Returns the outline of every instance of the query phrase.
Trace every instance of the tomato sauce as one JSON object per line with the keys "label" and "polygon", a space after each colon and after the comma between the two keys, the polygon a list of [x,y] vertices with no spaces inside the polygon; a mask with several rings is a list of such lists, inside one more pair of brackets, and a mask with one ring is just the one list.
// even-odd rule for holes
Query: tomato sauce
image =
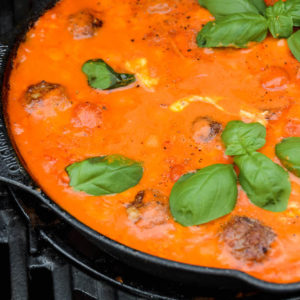
{"label": "tomato sauce", "polygon": [[[14,140],[31,174],[47,194],[59,205],[79,220],[100,233],[128,246],[156,256],[194,265],[242,270],[258,278],[272,282],[283,283],[300,281],[300,180],[291,173],[292,191],[287,210],[281,213],[267,211],[253,205],[240,187],[236,209],[229,215],[200,226],[184,227],[174,221],[170,213],[166,222],[147,223],[145,227],[129,215],[128,208],[140,190],[155,190],[164,195],[162,201],[168,197],[175,181],[184,173],[216,163],[232,163],[232,158],[226,155],[219,133],[210,140],[201,139],[201,135],[205,135],[205,120],[211,119],[224,129],[228,121],[240,119],[247,122],[260,121],[267,127],[267,143],[260,151],[278,163],[275,153],[275,146],[283,137],[300,136],[300,64],[289,51],[286,40],[269,37],[262,43],[252,43],[248,49],[205,49],[197,47],[195,38],[202,25],[213,19],[207,10],[201,7],[196,0],[144,0],[101,0],[62,0],[37,21],[18,50],[10,80],[8,111],[10,126]],[[138,185],[118,195],[97,197],[74,191],[69,185],[69,179],[64,168],[73,163],[91,157],[110,154],[121,154],[132,159],[143,162],[144,176]],[[265,261],[257,263],[246,263],[233,257],[219,237],[223,226],[234,214],[257,219],[271,228],[277,236]],[[102,59],[119,73],[135,73],[138,80],[129,86],[109,91],[101,91],[90,88],[81,67],[88,59]],[[25,94],[28,87],[43,81],[64,86],[68,104],[56,109],[51,102],[43,104],[36,110],[27,110]],[[90,10],[103,22],[90,38],[75,38],[70,29],[70,16],[86,9]],[[155,208],[149,209],[145,218],[156,217]],[[185,107],[180,107],[181,99],[185,99]],[[176,109],[170,109],[179,101]]]}

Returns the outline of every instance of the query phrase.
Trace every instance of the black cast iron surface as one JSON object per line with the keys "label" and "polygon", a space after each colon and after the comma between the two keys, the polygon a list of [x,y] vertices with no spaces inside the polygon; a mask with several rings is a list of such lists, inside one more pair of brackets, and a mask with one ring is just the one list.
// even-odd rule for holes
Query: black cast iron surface
{"label": "black cast iron surface", "polygon": [[[273,299],[288,299],[282,293],[300,291],[300,284],[277,285],[264,282],[237,271],[195,267],[164,260],[144,254],[114,242],[98,234],[77,221],[56,205],[42,193],[35,190],[34,185],[28,175],[16,159],[14,151],[8,140],[6,130],[2,121],[0,125],[0,176],[4,181],[14,183],[35,194],[39,199],[39,203],[32,206],[25,205],[24,199],[24,192],[14,198],[27,217],[30,225],[27,225],[30,233],[32,224],[37,232],[37,240],[41,239],[50,243],[53,247],[89,273],[118,287],[149,298],[160,299],[189,299],[201,295],[208,295],[222,299],[227,298],[233,299],[238,293],[238,297],[253,297],[252,294],[236,292],[250,290],[246,283],[266,291],[280,292],[281,296],[272,296]],[[0,41],[3,41],[4,46],[0,44],[0,70],[1,68],[1,59],[9,49],[4,45],[11,42],[17,21],[25,14],[29,8],[33,8],[35,12],[40,11],[54,0],[40,0],[36,1],[20,0],[0,0],[0,16],[2,20]],[[23,274],[31,270],[31,266],[27,264],[27,269],[14,270],[14,264],[10,264],[12,278],[23,278],[23,281],[19,280],[19,285],[24,286]],[[48,207],[49,214],[55,213],[53,224],[48,220],[40,220],[38,209]],[[54,288],[60,284],[67,287],[63,290],[67,293],[69,284],[61,280],[53,281]],[[266,294],[254,292],[254,298],[267,299],[271,297]],[[94,256],[84,253],[88,248],[88,243],[94,247]],[[106,254],[99,249],[104,250],[127,264],[126,266]],[[155,276],[147,275],[143,272],[132,269],[127,265],[131,265],[141,270],[145,270]],[[14,232],[8,231],[7,239],[15,239]],[[17,257],[27,249],[20,247],[15,248],[20,250],[17,255],[12,257]],[[170,280],[162,280],[158,277],[176,279],[177,283]],[[30,262],[30,256],[20,260],[26,263]],[[28,243],[36,239],[29,234],[29,240],[24,242]],[[8,244],[10,251],[14,248],[12,244]],[[98,265],[97,260],[105,263]],[[5,90],[1,97],[5,98]],[[36,211],[31,215],[31,209]],[[52,273],[55,267],[50,267]],[[71,237],[67,243],[67,236]],[[33,254],[30,247],[29,254]],[[84,249],[79,249],[82,244]],[[44,261],[44,256],[40,259]]]}

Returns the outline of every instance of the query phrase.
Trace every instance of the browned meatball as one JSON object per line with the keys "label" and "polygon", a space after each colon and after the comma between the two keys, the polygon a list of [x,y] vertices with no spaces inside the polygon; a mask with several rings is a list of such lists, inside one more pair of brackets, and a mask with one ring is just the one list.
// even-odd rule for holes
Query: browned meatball
{"label": "browned meatball", "polygon": [[46,116],[50,116],[56,114],[56,111],[63,111],[72,105],[68,99],[64,86],[59,84],[49,83],[45,81],[41,81],[41,82],[34,85],[29,86],[25,94],[25,103],[26,109],[29,113],[33,113],[33,112],[45,115]]}
{"label": "browned meatball", "polygon": [[246,262],[259,262],[263,261],[266,257],[269,249],[276,236],[272,229],[264,225],[258,220],[242,216],[234,216],[224,227],[221,236],[222,239],[231,250],[232,255],[237,259],[242,260]]}
{"label": "browned meatball", "polygon": [[73,113],[73,117],[71,121],[74,127],[83,128],[88,128],[92,129],[98,127],[100,127],[102,123],[102,109],[97,105],[92,103],[86,102],[85,103],[81,103],[77,105],[74,109]]}
{"label": "browned meatball", "polygon": [[60,96],[60,95],[64,94],[64,89],[61,85],[57,84],[49,83],[45,81],[41,81],[40,83],[33,85],[29,86],[26,92],[26,103],[30,105],[42,100],[51,94]]}
{"label": "browned meatball", "polygon": [[69,17],[69,31],[73,34],[73,38],[77,40],[90,38],[94,36],[96,34],[97,30],[103,26],[103,24],[102,20],[101,20],[94,15],[97,14],[88,10],[82,10],[70,16]]}
{"label": "browned meatball", "polygon": [[141,228],[145,229],[149,229],[155,226],[164,224],[168,221],[169,217],[168,197],[161,193],[159,190],[148,189],[138,192],[133,202],[127,206],[127,211],[129,219]]}
{"label": "browned meatball", "polygon": [[194,120],[194,121],[192,125],[192,136],[195,142],[198,143],[206,143],[211,141],[217,135],[222,131],[222,125],[208,117],[199,117]]}

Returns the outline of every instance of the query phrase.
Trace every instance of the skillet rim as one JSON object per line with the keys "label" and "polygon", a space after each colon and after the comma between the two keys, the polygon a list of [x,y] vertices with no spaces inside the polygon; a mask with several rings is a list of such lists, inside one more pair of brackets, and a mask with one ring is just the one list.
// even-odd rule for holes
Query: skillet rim
{"label": "skillet rim", "polygon": [[23,23],[13,33],[9,42],[0,43],[0,50],[2,45],[4,50],[3,65],[1,67],[1,55],[0,58],[0,129],[5,136],[6,145],[11,152],[11,158],[15,160],[20,169],[21,177],[16,179],[5,175],[0,174],[0,181],[2,181],[30,192],[38,198],[50,209],[57,215],[72,226],[80,231],[94,243],[102,246],[104,251],[119,260],[123,260],[119,255],[113,254],[109,251],[119,253],[150,266],[155,265],[170,270],[190,273],[192,275],[213,276],[217,282],[218,277],[225,277],[229,279],[239,280],[253,287],[266,291],[276,293],[290,293],[300,291],[300,281],[295,283],[284,283],[282,284],[265,281],[257,278],[242,271],[231,269],[224,269],[209,267],[198,266],[174,261],[149,254],[124,245],[101,234],[83,223],[70,214],[57,204],[41,190],[37,190],[38,185],[34,182],[37,182],[30,173],[16,145],[11,137],[8,119],[6,112],[7,94],[9,90],[9,80],[11,71],[13,67],[13,61],[20,45],[23,41],[27,33],[38,19],[48,10],[55,6],[60,0],[47,0],[48,4],[40,7],[30,13]]}

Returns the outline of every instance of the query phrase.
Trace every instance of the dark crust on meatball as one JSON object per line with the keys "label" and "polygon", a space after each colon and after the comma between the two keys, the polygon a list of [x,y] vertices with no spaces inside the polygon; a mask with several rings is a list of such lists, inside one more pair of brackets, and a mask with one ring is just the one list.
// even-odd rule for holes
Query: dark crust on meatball
{"label": "dark crust on meatball", "polygon": [[63,95],[64,93],[64,89],[61,85],[57,84],[49,83],[45,81],[41,81],[40,83],[33,85],[29,86],[27,90],[25,95],[26,101],[26,103],[30,105],[31,104],[35,102],[38,102],[42,100],[52,91],[55,90],[59,90]]}
{"label": "dark crust on meatball", "polygon": [[47,117],[55,116],[59,112],[65,111],[66,109],[70,108],[72,104],[68,97],[65,89],[62,85],[54,83],[50,83],[45,81],[42,81],[34,85],[29,86],[21,100],[24,107],[27,112],[32,115],[39,118],[42,117],[49,118]]}
{"label": "dark crust on meatball", "polygon": [[103,26],[103,21],[96,17],[94,13],[88,10],[83,10],[69,16],[69,29],[72,34],[74,39],[85,39],[93,37],[96,34],[97,30]]}
{"label": "dark crust on meatball", "polygon": [[266,258],[272,243],[275,239],[276,235],[270,227],[263,225],[260,221],[243,216],[233,216],[229,222],[225,225],[221,234],[221,238],[230,249],[231,254],[237,259],[247,262],[262,262]]}
{"label": "dark crust on meatball", "polygon": [[265,112],[265,119],[269,121],[276,120],[278,120],[281,116],[284,110],[288,108],[287,107],[283,107],[279,109],[267,109],[262,111]]}
{"label": "dark crust on meatball", "polygon": [[26,106],[28,109],[32,109],[40,105],[41,104],[45,101],[52,101],[54,105],[58,106],[59,105],[63,106],[67,106],[69,103],[65,88],[61,85],[56,83],[51,83],[44,81],[39,82],[39,83],[29,86],[26,92],[25,93],[25,100]]}
{"label": "dark crust on meatball", "polygon": [[[199,117],[195,119],[192,125],[193,130],[194,134],[194,140],[197,142],[209,142],[217,136],[222,130],[222,124],[214,120],[207,116],[203,117]],[[209,127],[210,128],[207,134],[205,134],[197,135],[197,127],[199,123],[206,123]]]}
{"label": "dark crust on meatball", "polygon": [[155,226],[165,224],[169,220],[169,216],[168,197],[161,193],[160,191],[152,189],[146,189],[138,192],[135,197],[134,201],[127,205],[127,211],[129,219],[139,227],[143,229],[149,229]]}
{"label": "dark crust on meatball", "polygon": [[136,195],[134,201],[129,205],[131,206],[135,206],[133,207],[139,208],[143,206],[144,204],[143,205],[143,200],[145,195],[145,191],[143,190],[141,191],[139,191]]}

